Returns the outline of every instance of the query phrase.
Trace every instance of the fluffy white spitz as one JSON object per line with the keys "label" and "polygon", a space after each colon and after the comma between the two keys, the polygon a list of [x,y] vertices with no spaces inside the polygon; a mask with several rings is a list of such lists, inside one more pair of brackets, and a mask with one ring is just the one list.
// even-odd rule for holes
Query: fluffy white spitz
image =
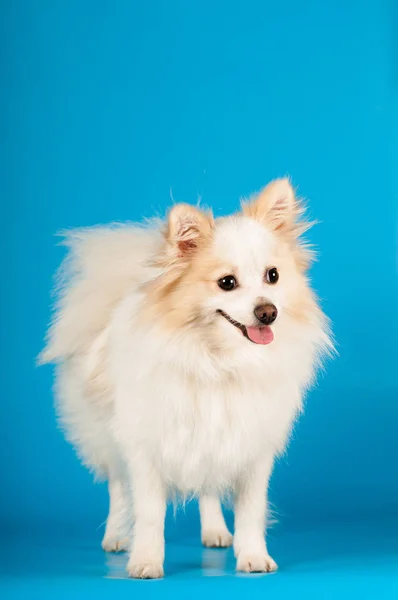
{"label": "fluffy white spitz", "polygon": [[[307,228],[301,205],[287,179],[273,181],[232,216],[214,220],[210,213],[182,203],[172,207],[165,222],[143,227],[128,225],[76,230],[66,236],[70,252],[62,267],[58,302],[41,362],[57,362],[56,395],[60,418],[68,439],[74,444],[83,462],[109,483],[110,507],[103,544],[105,551],[129,550],[128,573],[135,578],[158,578],[163,576],[165,511],[168,498],[174,494],[199,496],[202,541],[205,546],[234,546],[238,571],[265,572],[278,568],[267,550],[265,538],[268,483],[275,457],[284,450],[294,420],[302,407],[302,398],[324,353],[331,349],[327,323],[305,276],[312,254],[299,238]],[[234,500],[235,519],[234,538],[227,529],[219,500],[230,492]]]}

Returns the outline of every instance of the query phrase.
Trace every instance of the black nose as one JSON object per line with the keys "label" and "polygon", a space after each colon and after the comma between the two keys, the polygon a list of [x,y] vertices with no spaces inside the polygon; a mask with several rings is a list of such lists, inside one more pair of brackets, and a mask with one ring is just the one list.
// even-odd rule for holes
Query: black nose
{"label": "black nose", "polygon": [[263,304],[258,306],[254,309],[254,313],[258,320],[265,325],[269,325],[273,323],[277,317],[278,312],[276,307],[272,304]]}

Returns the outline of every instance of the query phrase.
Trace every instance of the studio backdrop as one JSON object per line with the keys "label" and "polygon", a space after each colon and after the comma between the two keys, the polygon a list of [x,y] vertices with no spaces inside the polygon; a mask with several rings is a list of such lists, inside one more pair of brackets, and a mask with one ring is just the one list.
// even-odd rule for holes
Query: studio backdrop
{"label": "studio backdrop", "polygon": [[[271,486],[271,501],[282,528],[336,520],[373,519],[398,513],[398,380],[397,197],[398,131],[396,115],[397,63],[394,4],[385,0],[248,2],[169,2],[14,0],[1,3],[0,37],[5,59],[1,67],[1,196],[2,200],[1,335],[1,472],[0,513],[3,529],[82,528],[101,538],[100,526],[107,514],[106,486],[95,486],[56,427],[51,390],[52,368],[34,366],[48,321],[52,276],[65,252],[53,234],[66,228],[164,215],[172,200],[196,203],[199,196],[219,216],[238,209],[240,200],[278,176],[289,175],[318,223],[307,235],[317,248],[319,261],[312,268],[312,282],[332,323],[338,352],[307,397],[305,414],[298,421],[287,453],[277,464]],[[168,531],[199,527],[195,510],[177,522],[168,521]]]}

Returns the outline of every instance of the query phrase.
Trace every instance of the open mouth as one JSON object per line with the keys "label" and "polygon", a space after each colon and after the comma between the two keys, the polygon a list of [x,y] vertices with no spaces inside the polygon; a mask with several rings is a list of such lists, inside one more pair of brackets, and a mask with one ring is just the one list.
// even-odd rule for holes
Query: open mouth
{"label": "open mouth", "polygon": [[231,317],[226,313],[220,309],[216,311],[221,315],[230,323],[242,332],[243,336],[253,343],[257,344],[266,345],[272,342],[274,338],[273,331],[269,325],[262,325],[257,327],[253,326],[246,326],[238,322]]}

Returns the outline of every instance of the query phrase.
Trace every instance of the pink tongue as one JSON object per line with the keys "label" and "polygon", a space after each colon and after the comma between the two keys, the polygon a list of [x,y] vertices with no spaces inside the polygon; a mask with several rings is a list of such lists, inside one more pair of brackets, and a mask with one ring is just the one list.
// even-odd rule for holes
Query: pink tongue
{"label": "pink tongue", "polygon": [[257,344],[267,345],[273,341],[274,337],[272,330],[269,326],[264,326],[260,327],[246,327],[248,338],[253,342]]}

